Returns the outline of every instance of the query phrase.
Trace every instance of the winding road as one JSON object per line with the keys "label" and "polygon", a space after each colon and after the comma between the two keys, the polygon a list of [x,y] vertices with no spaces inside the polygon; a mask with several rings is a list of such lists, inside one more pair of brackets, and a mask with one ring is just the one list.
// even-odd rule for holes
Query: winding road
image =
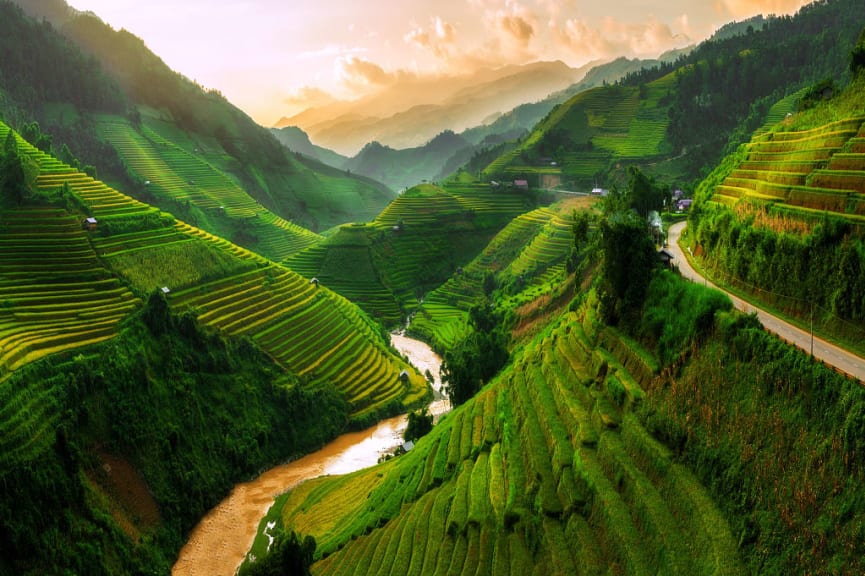
{"label": "winding road", "polygon": [[793,325],[720,288],[694,270],[679,245],[679,237],[688,222],[678,222],[668,229],[668,251],[674,255],[674,261],[683,277],[695,282],[715,288],[728,295],[736,308],[747,313],[756,312],[758,318],[766,329],[807,352],[813,351],[814,357],[861,382],[865,382],[865,359],[836,346]]}

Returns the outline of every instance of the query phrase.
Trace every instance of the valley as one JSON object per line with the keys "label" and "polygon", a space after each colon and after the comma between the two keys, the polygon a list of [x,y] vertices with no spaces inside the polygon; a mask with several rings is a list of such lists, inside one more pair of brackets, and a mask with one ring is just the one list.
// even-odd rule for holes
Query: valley
{"label": "valley", "polygon": [[[345,102],[309,86],[281,99],[283,106],[305,94],[318,103],[269,130],[219,92],[173,69],[138,36],[64,0],[0,3],[0,574],[337,574],[404,575],[859,574],[865,570],[865,6],[854,0],[818,0],[785,15],[730,22],[697,43],[630,59],[614,52],[583,66],[528,58],[540,37],[527,13],[488,13],[475,35],[524,33],[524,44],[488,42],[468,57],[454,48],[466,37],[442,17],[399,37],[409,48],[431,50],[442,62],[473,62],[475,77],[446,69],[387,70],[372,61],[375,51],[336,45],[292,56],[291,82],[311,59],[333,59],[335,74],[360,96]],[[573,40],[579,23],[549,14],[550,43]],[[524,59],[492,66],[489,54]],[[235,43],[239,54],[265,36]],[[310,29],[326,3],[305,15]],[[372,30],[389,34],[384,17]]]}

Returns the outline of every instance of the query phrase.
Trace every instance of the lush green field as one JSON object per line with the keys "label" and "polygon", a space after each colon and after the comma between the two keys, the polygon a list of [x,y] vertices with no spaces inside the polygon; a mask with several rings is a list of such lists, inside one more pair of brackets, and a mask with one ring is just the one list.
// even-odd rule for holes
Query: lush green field
{"label": "lush green field", "polygon": [[[69,296],[60,296],[56,305],[32,299],[36,306],[17,309],[15,287],[9,294],[10,321],[4,323],[3,359],[7,370],[46,353],[111,336],[115,323],[137,303],[132,293],[108,273],[113,272],[140,296],[167,288],[172,305],[180,311],[192,310],[201,322],[230,334],[253,337],[274,360],[312,384],[331,384],[348,396],[355,417],[364,418],[385,411],[392,412],[418,403],[428,394],[426,380],[390,350],[377,325],[355,306],[337,294],[232,243],[174,219],[68,167],[22,141],[19,150],[38,160],[41,170],[36,184],[44,195],[53,195],[98,219],[97,230],[84,234],[80,221],[64,215],[62,210],[47,211],[41,221],[23,212],[18,229],[9,225],[9,247],[38,252],[39,242],[52,250],[40,265],[38,259],[32,266],[33,273],[56,274],[60,282],[76,280],[92,292],[92,311]],[[20,269],[22,256],[9,251],[9,268],[14,278],[26,278]],[[51,246],[38,237],[47,225],[58,229]],[[53,253],[69,243],[78,243],[84,252],[70,252],[64,257]],[[46,334],[34,333],[23,339],[20,335],[47,321]],[[399,380],[400,371],[408,368],[411,375],[407,384]],[[19,280],[23,286],[43,283],[38,275],[35,282]],[[49,322],[63,322],[52,330]],[[9,129],[0,124],[4,136]],[[98,294],[106,292],[104,303]],[[64,277],[63,266],[70,266]]]}
{"label": "lush green field", "polygon": [[[320,240],[319,236],[278,216],[254,200],[234,179],[214,165],[194,142],[181,140],[185,147],[176,144],[143,122],[137,131],[124,117],[103,116],[98,123],[100,135],[114,147],[134,175],[145,183],[145,192],[161,205],[175,212],[181,211],[196,219],[201,226],[278,261]],[[153,121],[164,132],[169,131],[165,124]],[[175,129],[169,135],[178,139],[183,137]]]}
{"label": "lush green field", "polygon": [[466,265],[501,228],[514,217],[528,209],[531,200],[522,194],[499,190],[477,183],[453,182],[438,186],[426,184],[410,189],[396,199],[371,223],[344,226],[321,243],[293,256],[285,262],[287,266],[309,278],[313,278],[359,305],[387,326],[399,325],[407,314],[418,307],[418,298],[445,281],[460,267]]}
{"label": "lush green field", "polygon": [[484,170],[484,178],[503,178],[528,177],[531,184],[539,186],[542,175],[559,175],[564,182],[572,182],[579,188],[591,188],[594,179],[615,164],[637,159],[642,161],[657,160],[670,151],[666,138],[669,105],[664,103],[664,98],[675,85],[675,74],[671,73],[644,86],[604,86],[582,92],[555,108],[520,144],[516,149],[497,159]]}
{"label": "lush green field", "polygon": [[320,558],[315,574],[524,574],[606,574],[611,567],[621,573],[742,574],[735,539],[724,518],[694,476],[674,460],[671,452],[648,434],[632,411],[643,403],[645,379],[640,383],[615,354],[597,346],[603,330],[594,318],[591,305],[565,315],[531,343],[505,372],[473,399],[448,416],[409,453],[379,467],[344,477],[308,482],[290,494],[283,507],[284,525],[317,538]]}
{"label": "lush green field", "polygon": [[811,324],[826,337],[846,341],[860,350],[865,334],[865,309],[860,296],[865,285],[865,247],[865,162],[860,144],[865,136],[865,105],[861,78],[846,91],[808,111],[787,117],[769,131],[763,131],[729,158],[698,188],[697,209],[692,215],[691,243],[709,271],[726,283],[753,296],[807,326]]}
{"label": "lush green field", "polygon": [[427,295],[417,313],[413,316],[409,331],[431,342],[440,350],[448,350],[464,336],[468,327],[468,311],[472,306],[480,303],[485,296],[485,282],[490,283],[488,290],[498,290],[495,300],[497,306],[512,311],[544,294],[554,293],[553,284],[567,284],[564,263],[573,246],[572,222],[565,206],[557,209],[540,208],[524,214],[512,220],[471,263],[464,267],[441,286]]}

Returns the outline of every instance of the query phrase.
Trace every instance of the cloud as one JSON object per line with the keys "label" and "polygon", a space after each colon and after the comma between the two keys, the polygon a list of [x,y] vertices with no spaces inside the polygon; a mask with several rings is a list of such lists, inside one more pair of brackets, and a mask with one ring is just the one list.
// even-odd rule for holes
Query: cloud
{"label": "cloud", "polygon": [[291,107],[303,109],[304,108],[326,105],[335,101],[335,97],[329,93],[317,87],[309,86],[303,86],[288,96],[284,98],[283,102]]}
{"label": "cloud", "polygon": [[418,78],[416,73],[409,70],[401,69],[388,72],[381,66],[369,60],[350,55],[336,60],[336,78],[348,90],[356,94],[367,94],[400,83],[412,82]]}
{"label": "cloud", "polygon": [[582,19],[568,19],[561,26],[552,20],[549,24],[550,32],[560,46],[579,58],[585,60],[614,57],[623,55],[633,57],[654,57],[667,50],[685,45],[689,39],[685,34],[687,30],[687,16],[678,18],[677,25],[683,33],[675,33],[670,27],[653,17],[642,23],[626,23],[610,17],[604,18],[599,25],[593,25]]}
{"label": "cloud", "polygon": [[768,15],[771,14],[787,14],[792,13],[813,0],[718,0],[717,4],[722,13],[729,15],[735,18],[746,18],[760,14]]}
{"label": "cloud", "polygon": [[391,84],[395,79],[393,75],[385,71],[380,65],[365,59],[351,55],[337,59],[336,64],[336,74],[339,81],[347,87],[355,90],[366,91]]}
{"label": "cloud", "polygon": [[408,43],[429,51],[434,55],[441,60],[447,60],[455,56],[457,52],[457,36],[455,27],[451,24],[438,17],[431,18],[429,26],[425,27],[416,27],[404,36],[404,40]]}
{"label": "cloud", "polygon": [[527,47],[529,43],[534,35],[534,27],[529,21],[520,15],[505,14],[498,17],[498,21],[499,29],[504,33],[506,37],[514,41],[520,46]]}

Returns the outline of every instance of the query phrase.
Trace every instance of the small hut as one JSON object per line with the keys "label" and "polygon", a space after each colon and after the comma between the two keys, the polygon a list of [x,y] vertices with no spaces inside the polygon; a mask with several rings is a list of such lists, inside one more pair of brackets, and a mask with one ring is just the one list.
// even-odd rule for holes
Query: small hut
{"label": "small hut", "polygon": [[87,231],[95,231],[97,228],[98,222],[96,218],[90,217],[86,217],[82,222],[82,228]]}

